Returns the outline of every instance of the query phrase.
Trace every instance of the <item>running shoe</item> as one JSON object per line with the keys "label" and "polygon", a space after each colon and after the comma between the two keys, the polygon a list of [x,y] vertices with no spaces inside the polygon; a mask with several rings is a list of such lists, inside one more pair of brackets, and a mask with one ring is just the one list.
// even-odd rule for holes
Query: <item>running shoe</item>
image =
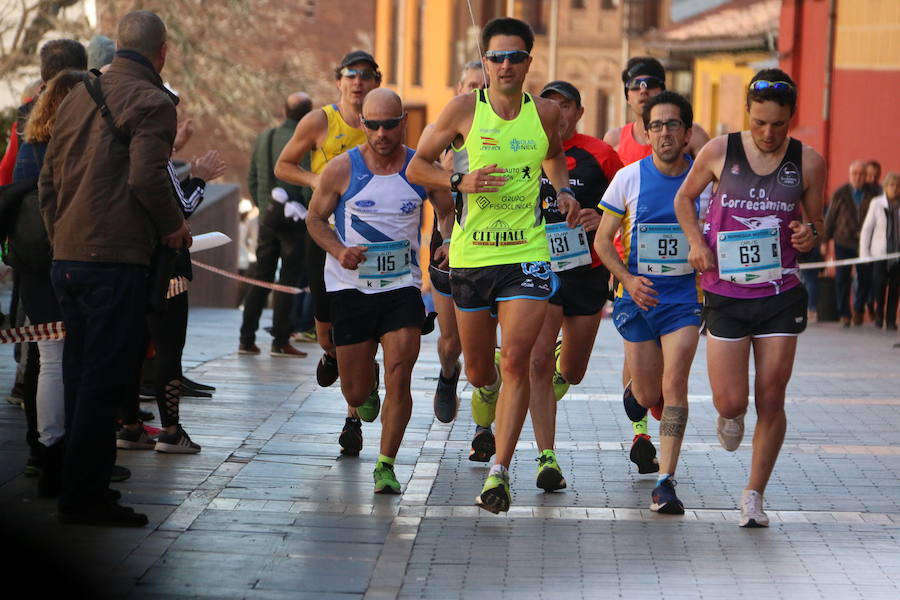
{"label": "running shoe", "polygon": [[754,490],[746,490],[742,491],[739,526],[751,528],[769,526],[769,519],[765,512],[762,510],[763,496]]}
{"label": "running shoe", "polygon": [[291,340],[294,341],[304,343],[317,343],[317,334],[314,328],[307,331],[295,332],[291,334]]}
{"label": "running shoe", "polygon": [[360,420],[348,416],[345,420],[345,424],[338,440],[341,447],[341,454],[347,456],[358,456],[363,446],[363,439]]}
{"label": "running shoe", "polygon": [[41,456],[30,455],[27,459],[25,468],[23,474],[26,477],[37,477],[41,475],[43,463]]}
{"label": "running shoe", "polygon": [[185,454],[193,454],[201,452],[201,446],[193,442],[179,423],[176,431],[170,434],[163,431],[158,437],[155,446],[155,450],[162,453]]}
{"label": "running shoe", "polygon": [[380,381],[380,369],[379,365],[376,361],[374,364],[375,370],[375,382],[374,387],[365,401],[361,406],[357,407],[357,414],[362,421],[369,422],[373,422],[377,418],[380,411],[381,400],[379,391]]}
{"label": "running shoe", "polygon": [[316,373],[317,382],[320,387],[329,387],[336,381],[339,375],[337,359],[329,354],[324,353],[317,366]]}
{"label": "running shoe", "polygon": [[536,482],[537,487],[548,493],[564,489],[568,487],[559,467],[554,450],[548,449],[543,451],[536,460],[539,464]]}
{"label": "running shoe", "polygon": [[656,448],[650,440],[650,436],[646,434],[638,434],[634,436],[632,446],[630,452],[630,461],[637,465],[640,474],[654,473],[659,471],[659,465],[656,456]]}
{"label": "running shoe", "polygon": [[476,426],[476,430],[471,445],[469,460],[476,462],[488,462],[496,452],[495,439],[490,427],[486,427]]}
{"label": "running shoe", "polygon": [[439,375],[438,382],[433,401],[434,414],[439,421],[443,423],[451,423],[456,417],[460,401],[457,391],[458,380],[461,373],[461,363],[457,361],[454,373],[450,378],[444,378],[442,371]]}
{"label": "running shoe", "polygon": [[475,500],[476,505],[483,509],[495,514],[508,511],[511,503],[508,471],[503,470],[495,474],[489,475],[480,494]]}
{"label": "running shoe", "polygon": [[19,406],[23,406],[24,400],[24,387],[22,383],[15,383],[8,395],[6,399],[11,404]]}
{"label": "running shoe", "polygon": [[132,430],[123,426],[118,431],[116,435],[116,447],[120,449],[132,450],[145,449],[153,449],[157,442],[149,436],[142,426]]}
{"label": "running shoe", "polygon": [[110,482],[119,483],[128,480],[131,476],[131,471],[126,467],[118,465],[113,465],[110,476]]}
{"label": "running shoe", "polygon": [[499,369],[500,359],[500,353],[498,349],[495,353],[494,361],[497,368],[497,390],[490,390],[485,387],[474,387],[472,394],[471,403],[473,419],[478,426],[485,427],[490,427],[495,419],[496,405],[499,395],[499,389],[502,382]]}
{"label": "running shoe", "polygon": [[744,434],[744,413],[734,419],[727,419],[718,415],[716,423],[717,425],[717,435],[721,445],[725,449],[732,452],[738,449],[742,441]]}
{"label": "running shoe", "polygon": [[557,340],[554,352],[555,358],[555,369],[552,382],[554,394],[557,401],[561,400],[570,388],[570,384],[565,379],[561,373],[560,363],[560,359],[562,340]]}
{"label": "running shoe", "polygon": [[380,494],[400,494],[401,487],[395,476],[393,465],[385,462],[378,462],[374,470],[373,475],[375,485],[374,492]]}
{"label": "running shoe", "polygon": [[683,504],[678,498],[675,492],[676,481],[670,478],[666,478],[660,484],[656,486],[652,492],[652,502],[650,506],[651,511],[663,514],[682,515],[685,513]]}

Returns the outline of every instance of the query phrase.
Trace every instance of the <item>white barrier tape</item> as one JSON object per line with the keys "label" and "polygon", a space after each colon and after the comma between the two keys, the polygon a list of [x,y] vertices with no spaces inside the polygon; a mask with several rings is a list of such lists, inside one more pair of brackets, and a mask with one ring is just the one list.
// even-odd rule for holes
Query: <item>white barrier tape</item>
{"label": "white barrier tape", "polygon": [[34,342],[52,340],[62,340],[65,336],[65,330],[63,322],[59,321],[57,322],[39,324],[0,330],[0,343],[15,343]]}
{"label": "white barrier tape", "polygon": [[803,270],[810,269],[815,269],[856,265],[893,259],[900,258],[900,252],[896,252],[874,257],[850,258],[846,259],[808,263],[800,263],[799,268]]}
{"label": "white barrier tape", "polygon": [[303,292],[300,288],[267,282],[262,281],[239,275],[192,259],[192,263],[197,266],[204,269],[223,276],[232,279],[260,287],[266,288],[275,291],[290,294],[297,294]]}

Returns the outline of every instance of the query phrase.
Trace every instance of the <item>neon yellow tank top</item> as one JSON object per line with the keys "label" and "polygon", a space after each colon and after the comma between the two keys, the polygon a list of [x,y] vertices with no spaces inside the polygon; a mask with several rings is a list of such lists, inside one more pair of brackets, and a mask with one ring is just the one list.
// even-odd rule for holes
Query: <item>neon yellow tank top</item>
{"label": "neon yellow tank top", "polygon": [[462,148],[454,153],[454,171],[467,173],[494,163],[506,170],[507,181],[496,193],[462,194],[450,248],[450,266],[458,268],[465,268],[550,260],[541,208],[540,193],[541,162],[546,158],[549,143],[532,97],[525,92],[518,116],[512,120],[503,120],[492,110],[486,90],[475,90],[476,106],[471,129]]}
{"label": "neon yellow tank top", "polygon": [[329,161],[348,150],[365,142],[367,138],[362,130],[350,126],[343,118],[336,104],[332,104],[321,107],[327,118],[328,126],[327,136],[321,147],[316,148],[311,154],[311,171],[317,174],[321,172]]}

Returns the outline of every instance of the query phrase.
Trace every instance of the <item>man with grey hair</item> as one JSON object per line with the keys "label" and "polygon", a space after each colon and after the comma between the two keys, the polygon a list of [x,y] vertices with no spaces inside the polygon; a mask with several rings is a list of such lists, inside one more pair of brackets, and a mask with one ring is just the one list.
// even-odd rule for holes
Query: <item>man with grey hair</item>
{"label": "man with grey hair", "polygon": [[[854,160],[849,167],[849,181],[835,191],[828,206],[824,236],[825,241],[834,240],[834,255],[837,260],[857,257],[861,227],[867,213],[871,199],[879,194],[878,188],[866,183],[866,162],[861,160]],[[855,266],[857,283],[852,303],[852,322],[856,325],[862,325],[865,308],[870,301],[872,269],[871,264],[861,264]],[[835,289],[840,320],[844,327],[849,327],[851,322],[851,292],[853,266],[836,267]]]}
{"label": "man with grey hair", "polygon": [[[190,231],[173,194],[168,168],[176,127],[175,99],[165,88],[159,74],[166,62],[167,34],[165,23],[151,11],[135,11],[124,16],[118,27],[118,49],[108,71],[102,77],[103,102],[108,110],[102,112],[86,86],[77,86],[61,104],[39,181],[41,212],[53,250],[52,282],[59,300],[66,331],[63,362],[66,409],[66,444],[58,518],[63,523],[143,527],[148,517],[118,504],[119,493],[108,488],[115,457],[115,412],[133,384],[134,367],[145,349],[141,345],[149,296],[148,271],[155,248],[161,243],[173,249],[191,245]],[[97,91],[99,81],[89,81]]]}

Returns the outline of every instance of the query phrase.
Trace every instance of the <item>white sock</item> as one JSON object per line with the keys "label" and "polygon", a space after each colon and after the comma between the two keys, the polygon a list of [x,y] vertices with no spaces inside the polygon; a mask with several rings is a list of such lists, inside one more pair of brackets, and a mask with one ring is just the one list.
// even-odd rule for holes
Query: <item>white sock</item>
{"label": "white sock", "polygon": [[659,473],[658,477],[657,486],[661,484],[666,479],[670,478],[671,474],[667,473]]}
{"label": "white sock", "polygon": [[485,389],[491,391],[496,391],[499,389],[501,382],[499,371],[495,364],[496,377],[494,383],[484,386]]}
{"label": "white sock", "polygon": [[501,475],[507,471],[506,467],[501,464],[496,464],[491,467],[489,472],[489,476],[496,475]]}

